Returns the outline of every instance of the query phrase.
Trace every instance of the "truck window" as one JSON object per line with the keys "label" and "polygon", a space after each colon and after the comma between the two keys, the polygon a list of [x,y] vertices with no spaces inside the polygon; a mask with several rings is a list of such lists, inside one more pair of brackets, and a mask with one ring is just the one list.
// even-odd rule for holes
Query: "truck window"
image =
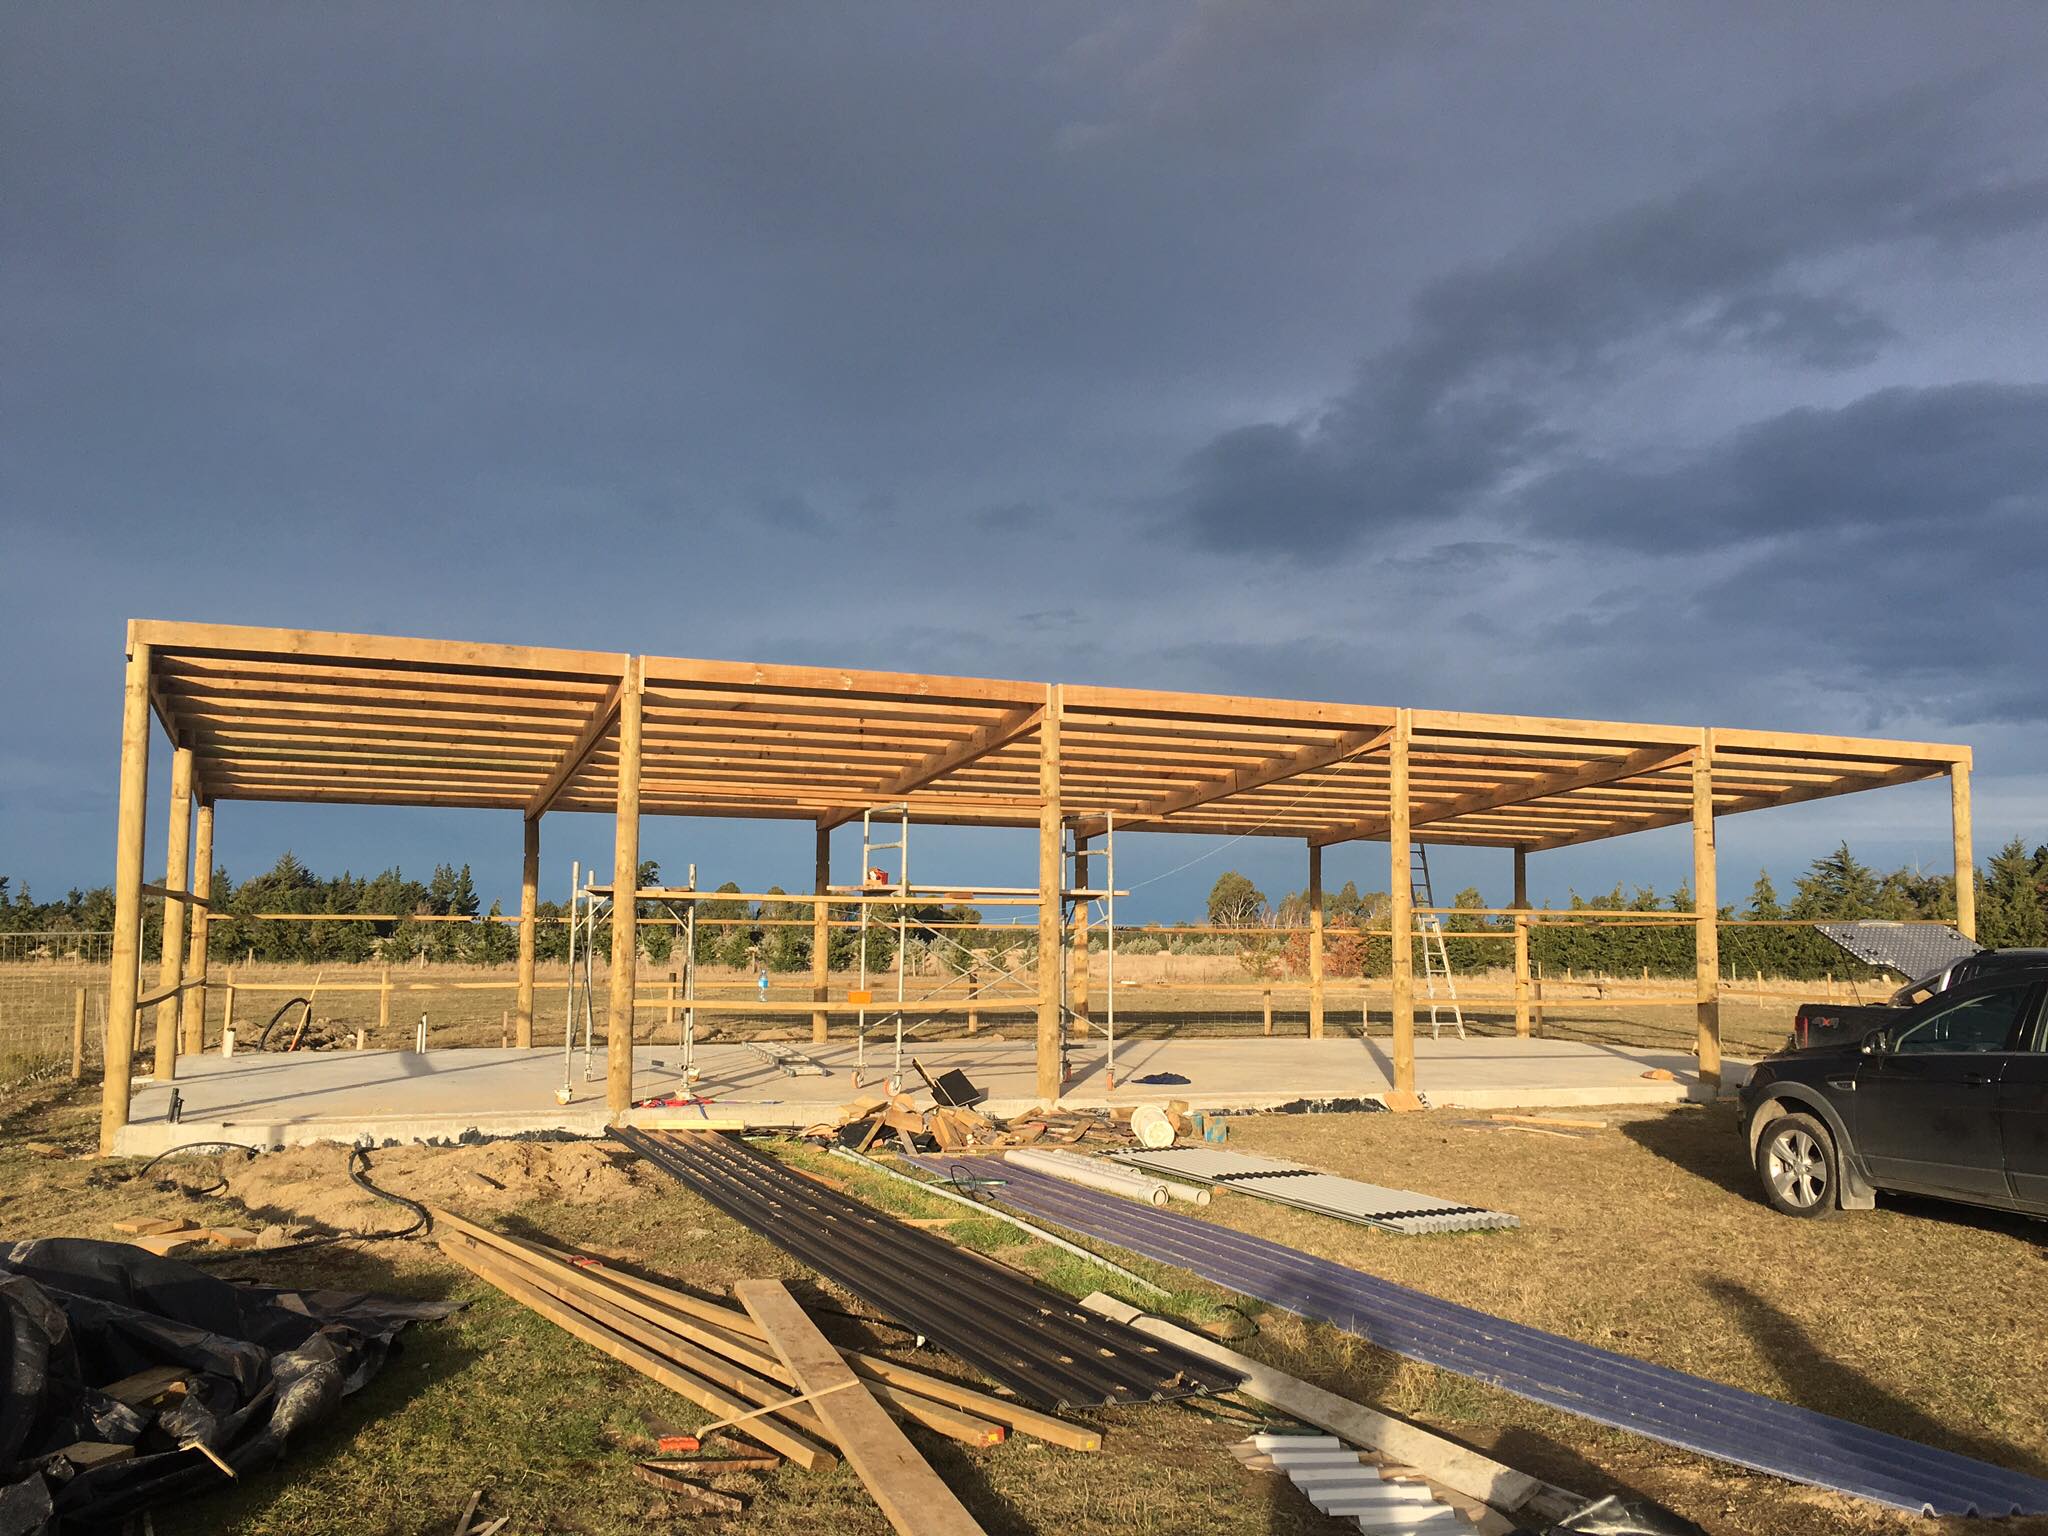
{"label": "truck window", "polygon": [[1945,1008],[1903,1031],[1892,1048],[1899,1054],[1929,1054],[2007,1051],[2024,1016],[2034,988],[2028,983],[1988,991]]}

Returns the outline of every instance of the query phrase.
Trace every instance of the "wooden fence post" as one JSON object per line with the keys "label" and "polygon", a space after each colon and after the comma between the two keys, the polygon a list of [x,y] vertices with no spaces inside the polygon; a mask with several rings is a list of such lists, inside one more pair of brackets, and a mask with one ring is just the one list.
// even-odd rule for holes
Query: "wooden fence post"
{"label": "wooden fence post", "polygon": [[87,1007],[86,990],[81,987],[76,990],[74,1012],[72,1049],[70,1075],[71,1080],[75,1082],[82,1080],[83,1070],[85,1031]]}

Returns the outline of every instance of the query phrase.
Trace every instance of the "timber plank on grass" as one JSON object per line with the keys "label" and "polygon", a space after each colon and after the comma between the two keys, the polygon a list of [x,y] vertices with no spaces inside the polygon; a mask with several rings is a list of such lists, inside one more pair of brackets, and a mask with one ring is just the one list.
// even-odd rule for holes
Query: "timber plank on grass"
{"label": "timber plank on grass", "polygon": [[859,1476],[892,1526],[907,1536],[985,1536],[980,1526],[932,1469],[779,1280],[746,1280],[735,1284],[734,1293],[765,1334],[804,1394],[820,1394],[812,1405],[834,1435],[842,1455]]}

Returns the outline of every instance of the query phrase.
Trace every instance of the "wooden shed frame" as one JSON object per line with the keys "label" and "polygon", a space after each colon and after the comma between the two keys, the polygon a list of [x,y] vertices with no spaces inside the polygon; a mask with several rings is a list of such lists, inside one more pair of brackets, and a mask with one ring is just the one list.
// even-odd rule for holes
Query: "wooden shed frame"
{"label": "wooden shed frame", "polygon": [[[1972,869],[1968,746],[1865,738],[1446,711],[523,647],[367,635],[137,620],[128,626],[102,1144],[127,1122],[138,1010],[155,1007],[155,1075],[166,1080],[201,1041],[214,809],[222,801],[461,807],[518,812],[524,829],[515,1040],[531,1046],[540,821],[551,810],[615,814],[614,890],[635,885],[642,814],[806,820],[816,827],[816,881],[811,900],[819,933],[827,920],[830,830],[875,805],[906,801],[916,822],[1039,829],[1037,1092],[1049,1102],[1059,1096],[1062,836],[1138,831],[1286,837],[1302,841],[1308,862],[1310,1034],[1323,1029],[1321,849],[1355,839],[1388,843],[1392,933],[1414,932],[1408,869],[1414,840],[1512,850],[1515,910],[1526,913],[1528,854],[1690,822],[1697,935],[1698,1052],[1703,1079],[1718,1081],[1720,1059],[1714,829],[1718,817],[1947,775],[1951,782],[1955,870]],[[152,715],[173,749],[165,884],[144,885],[143,852]],[[1412,946],[1393,943],[1394,1086],[1414,1088]],[[607,1038],[629,1040],[637,974],[632,924],[614,926]],[[143,895],[167,899],[159,982],[143,994],[139,954]],[[621,1114],[632,1101],[631,1050],[609,1052],[608,1108]],[[1958,927],[1974,937],[1974,883],[1957,880]],[[825,945],[814,943],[813,1001],[826,1003]]]}

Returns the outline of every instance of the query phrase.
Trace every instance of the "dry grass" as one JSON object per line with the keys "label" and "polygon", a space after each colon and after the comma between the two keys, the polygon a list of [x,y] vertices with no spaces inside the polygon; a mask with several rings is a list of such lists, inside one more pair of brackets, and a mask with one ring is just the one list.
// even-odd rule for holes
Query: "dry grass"
{"label": "dry grass", "polygon": [[[2048,1331],[2039,1326],[2048,1254],[2039,1226],[1922,1202],[1812,1224],[1775,1216],[1753,1198],[1729,1109],[1606,1111],[1613,1128],[1576,1141],[1469,1128],[1457,1114],[1254,1118],[1232,1122],[1235,1146],[1292,1155],[1337,1171],[1516,1211],[1525,1222],[1517,1233],[1397,1239],[1231,1194],[1207,1215],[1465,1304],[2038,1474],[2048,1474]],[[472,1487],[486,1487],[485,1508],[515,1515],[512,1532],[642,1533],[667,1521],[657,1496],[629,1479],[630,1458],[662,1427],[698,1423],[705,1416],[535,1319],[414,1243],[236,1263],[229,1270],[271,1280],[465,1296],[474,1304],[448,1323],[415,1330],[393,1366],[278,1470],[156,1521],[163,1533],[378,1536],[446,1531]],[[1720,1532],[1757,1536],[1889,1536],[1929,1527],[1618,1433],[1375,1350],[1329,1328],[1271,1314],[1246,1349],[1351,1396],[1392,1407],[1569,1487],[1641,1490]],[[1221,1448],[1244,1431],[1178,1408],[1104,1414],[1105,1452],[1088,1458],[1018,1441],[977,1453],[920,1436],[920,1444],[992,1532],[1333,1532],[1342,1528],[1229,1460]],[[515,1188],[493,1201],[494,1221],[607,1252],[716,1294],[745,1274],[802,1275],[780,1252],[675,1186],[641,1174],[593,1202]],[[110,1221],[128,1214],[241,1214],[233,1196],[197,1204],[151,1188],[97,1186],[92,1162],[35,1160],[20,1146],[30,1136],[88,1144],[91,1106],[79,1094],[18,1102],[0,1133],[0,1228],[15,1237],[52,1232],[111,1237]],[[785,1472],[767,1481],[733,1531],[880,1533],[886,1527],[844,1469],[825,1477]],[[953,1232],[1075,1294],[1103,1286],[1104,1272],[973,1219]],[[382,1153],[393,1187],[458,1188],[497,1148]],[[1213,1316],[1224,1297],[1184,1275],[1140,1262],[1132,1266],[1180,1290],[1174,1308]],[[857,1193],[910,1215],[951,1215],[954,1208],[859,1175]],[[900,1349],[899,1335],[826,1316],[834,1331]],[[2040,1520],[1942,1527],[2023,1536],[2048,1531]],[[271,1178],[246,1186],[272,1212],[286,1183]],[[815,1304],[860,1309],[808,1282],[798,1289]],[[796,1149],[797,1162],[845,1177],[845,1166]]]}

